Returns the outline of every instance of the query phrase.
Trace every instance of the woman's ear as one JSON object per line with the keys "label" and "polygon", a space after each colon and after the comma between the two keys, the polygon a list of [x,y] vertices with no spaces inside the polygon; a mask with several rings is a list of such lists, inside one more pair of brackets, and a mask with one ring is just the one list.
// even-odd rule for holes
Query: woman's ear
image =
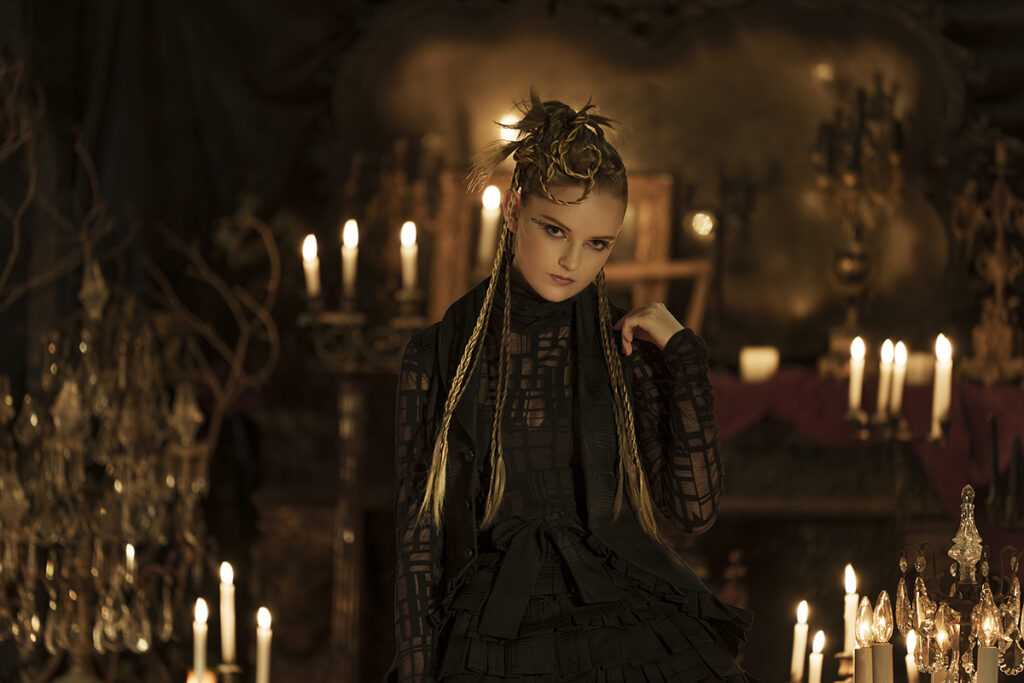
{"label": "woman's ear", "polygon": [[514,191],[510,188],[505,193],[503,200],[503,210],[507,218],[508,228],[512,233],[516,233],[518,229],[518,222],[521,204],[521,195],[519,191]]}

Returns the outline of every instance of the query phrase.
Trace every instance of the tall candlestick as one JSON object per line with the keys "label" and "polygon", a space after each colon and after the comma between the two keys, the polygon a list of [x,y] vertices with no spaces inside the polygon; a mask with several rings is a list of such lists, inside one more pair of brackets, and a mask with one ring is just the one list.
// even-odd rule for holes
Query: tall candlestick
{"label": "tall candlestick", "polygon": [[872,683],[893,683],[893,647],[889,641],[893,631],[893,614],[890,600],[887,593],[884,589],[880,593],[875,606],[872,626],[875,642],[872,646]]}
{"label": "tall candlestick", "polygon": [[222,661],[227,664],[235,663],[235,588],[233,584],[233,570],[229,562],[222,562],[220,569],[220,604]]}
{"label": "tall candlestick", "polygon": [[402,226],[400,235],[401,247],[400,253],[401,259],[403,289],[410,291],[415,289],[417,284],[417,260],[418,252],[416,224],[408,220]]}
{"label": "tall candlestick", "polygon": [[849,383],[849,407],[850,411],[856,411],[860,409],[861,403],[865,356],[865,345],[863,339],[858,335],[851,344],[850,374]]}
{"label": "tall candlestick", "polygon": [[894,351],[894,346],[891,339],[886,339],[882,345],[879,369],[879,377],[878,390],[876,404],[876,416],[883,419],[888,415],[888,407],[892,382]]}
{"label": "tall candlestick", "polygon": [[977,661],[977,678],[976,683],[997,683],[998,673],[998,648],[994,646],[999,641],[1001,634],[1001,619],[999,610],[996,606],[990,594],[983,594],[982,600],[980,604],[980,612],[972,617],[972,630],[976,628],[978,636]]}
{"label": "tall candlestick", "polygon": [[307,294],[311,299],[319,296],[321,291],[318,252],[316,237],[310,234],[305,237],[302,248],[303,263],[305,275],[306,289]]}
{"label": "tall candlestick", "polygon": [[854,683],[872,683],[872,653],[871,646],[874,642],[873,621],[873,610],[869,596],[863,596],[858,607],[855,629],[855,636],[857,647],[854,651]]}
{"label": "tall candlestick", "polygon": [[206,668],[206,642],[208,627],[208,606],[204,598],[198,598],[195,605],[193,628],[194,644],[193,671],[197,681],[204,681]]}
{"label": "tall candlestick", "polygon": [[821,683],[821,679],[823,659],[823,651],[825,639],[824,632],[819,630],[816,633],[813,640],[813,652],[809,655],[808,668],[808,683]]}
{"label": "tall candlestick", "polygon": [[977,653],[977,683],[997,683],[998,673],[998,647],[979,646]]}
{"label": "tall candlestick", "polygon": [[892,388],[892,393],[890,405],[890,414],[896,416],[901,415],[904,388],[907,369],[908,355],[907,349],[904,343],[900,341],[896,343],[894,350],[894,362]]}
{"label": "tall candlestick", "polygon": [[344,225],[342,236],[342,265],[343,285],[342,294],[344,299],[351,299],[355,297],[355,288],[357,268],[358,243],[359,239],[357,222],[353,219],[348,219]]}
{"label": "tall candlestick", "polygon": [[849,653],[854,652],[856,622],[859,599],[857,592],[857,581],[852,565],[847,564],[844,573],[844,581],[846,592],[844,600],[844,652]]}
{"label": "tall candlestick", "polygon": [[799,603],[797,610],[797,622],[794,626],[793,646],[791,660],[791,683],[799,683],[802,679],[804,671],[804,664],[807,647],[808,626],[807,622],[808,612],[808,604],[805,599]]}
{"label": "tall candlestick", "polygon": [[872,672],[872,683],[893,683],[893,647],[891,643],[876,643],[871,646]]}
{"label": "tall candlestick", "polygon": [[270,649],[272,633],[271,626],[271,614],[266,607],[260,607],[257,613],[257,634],[256,683],[269,683],[270,677]]}
{"label": "tall candlestick", "polygon": [[951,400],[952,354],[952,347],[948,339],[943,334],[939,334],[936,340],[935,349],[935,367],[933,391],[931,438],[936,439],[941,437],[942,433],[941,423],[948,417]]}
{"label": "tall candlestick", "polygon": [[905,657],[905,661],[908,683],[918,683],[919,679],[919,673],[915,658],[915,652],[917,645],[917,633],[912,630],[907,633],[906,639],[907,649],[907,653]]}
{"label": "tall candlestick", "polygon": [[491,185],[484,190],[482,200],[480,236],[478,244],[478,264],[481,269],[486,269],[494,259],[499,226],[501,198],[501,191],[497,186]]}

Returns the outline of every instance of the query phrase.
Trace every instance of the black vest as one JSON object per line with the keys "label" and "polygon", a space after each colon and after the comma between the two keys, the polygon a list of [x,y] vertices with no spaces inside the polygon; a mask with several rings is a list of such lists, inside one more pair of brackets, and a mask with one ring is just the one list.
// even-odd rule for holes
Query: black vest
{"label": "black vest", "polygon": [[[575,308],[577,380],[580,422],[578,426],[584,474],[588,526],[591,532],[613,551],[640,568],[681,589],[701,593],[702,601],[712,597],[695,573],[668,546],[645,535],[626,495],[617,521],[611,521],[616,488],[617,446],[612,389],[601,346],[596,285],[591,284],[578,295]],[[491,411],[478,405],[481,362],[477,364],[456,409],[449,433],[449,452],[444,510],[443,595],[476,565],[477,555],[477,498],[482,484],[489,480],[485,468],[490,440]],[[442,320],[417,333],[417,346],[425,351],[434,350],[433,379],[440,379],[432,389],[430,409],[440,416],[455,371],[485,297],[488,278],[450,306]],[[634,359],[623,357],[626,382],[631,376],[627,368]],[[615,320],[627,311],[613,306],[612,316]]]}

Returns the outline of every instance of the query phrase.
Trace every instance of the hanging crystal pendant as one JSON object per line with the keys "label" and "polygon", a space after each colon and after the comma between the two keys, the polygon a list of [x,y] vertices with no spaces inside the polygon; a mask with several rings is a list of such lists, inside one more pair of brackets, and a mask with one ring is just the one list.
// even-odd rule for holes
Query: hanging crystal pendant
{"label": "hanging crystal pendant", "polygon": [[919,630],[914,618],[916,616],[910,601],[906,585],[905,576],[899,578],[896,595],[895,612],[896,624],[900,633],[906,638],[910,632]]}

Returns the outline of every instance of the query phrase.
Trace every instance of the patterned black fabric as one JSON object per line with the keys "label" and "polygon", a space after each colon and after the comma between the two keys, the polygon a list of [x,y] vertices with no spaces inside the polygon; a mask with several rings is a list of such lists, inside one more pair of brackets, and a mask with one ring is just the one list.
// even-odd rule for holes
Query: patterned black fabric
{"label": "patterned black fabric", "polygon": [[[481,534],[479,567],[448,595],[440,595],[440,542],[430,527],[411,528],[411,519],[422,496],[436,426],[426,409],[431,367],[410,345],[403,359],[397,402],[397,485],[398,555],[395,602],[398,681],[539,680],[719,680],[744,677],[733,659],[742,633],[732,633],[731,615],[696,593],[686,594],[629,564],[587,532],[582,468],[576,430],[573,300],[550,302],[537,295],[520,277],[513,278],[510,386],[503,427],[506,486],[496,525]],[[624,364],[631,376],[638,442],[654,501],[664,517],[690,532],[705,529],[715,518],[722,480],[705,343],[690,330],[681,330],[662,349],[640,342]],[[498,342],[503,300],[497,297],[482,361],[487,382],[480,382],[479,403],[493,408],[497,381]]]}

